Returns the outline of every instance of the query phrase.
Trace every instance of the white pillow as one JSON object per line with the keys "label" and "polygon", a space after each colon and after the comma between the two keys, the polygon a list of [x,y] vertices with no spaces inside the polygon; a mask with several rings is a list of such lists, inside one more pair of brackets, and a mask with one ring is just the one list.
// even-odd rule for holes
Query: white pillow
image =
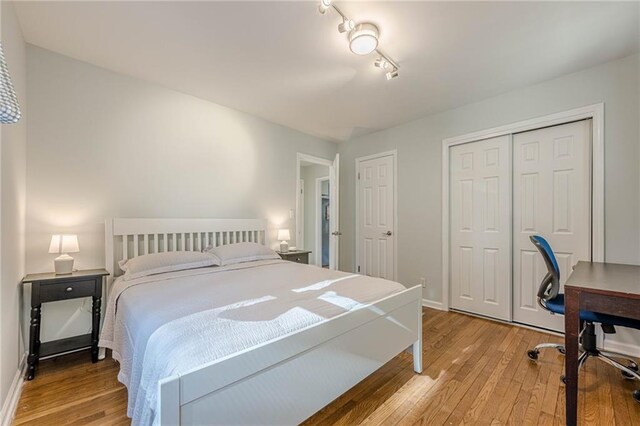
{"label": "white pillow", "polygon": [[280,257],[276,252],[265,246],[254,242],[244,242],[240,243],[225,245],[216,247],[209,250],[206,252],[214,255],[219,259],[222,266],[245,262],[260,260],[276,259],[280,259]]}
{"label": "white pillow", "polygon": [[130,280],[150,275],[174,271],[214,266],[220,265],[220,260],[212,254],[207,253],[184,251],[176,251],[150,254],[139,256],[128,260],[124,260],[119,262],[120,269],[124,270],[123,280]]}

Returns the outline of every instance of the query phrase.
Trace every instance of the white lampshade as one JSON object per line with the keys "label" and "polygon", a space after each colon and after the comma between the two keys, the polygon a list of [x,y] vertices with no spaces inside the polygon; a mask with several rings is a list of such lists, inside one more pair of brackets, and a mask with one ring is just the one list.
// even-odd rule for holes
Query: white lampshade
{"label": "white lampshade", "polygon": [[281,229],[279,230],[278,231],[277,240],[282,241],[287,241],[291,239],[289,229]]}
{"label": "white lampshade", "polygon": [[69,253],[74,253],[79,252],[79,246],[78,242],[77,235],[53,235],[51,239],[50,247],[48,252],[52,254]]}

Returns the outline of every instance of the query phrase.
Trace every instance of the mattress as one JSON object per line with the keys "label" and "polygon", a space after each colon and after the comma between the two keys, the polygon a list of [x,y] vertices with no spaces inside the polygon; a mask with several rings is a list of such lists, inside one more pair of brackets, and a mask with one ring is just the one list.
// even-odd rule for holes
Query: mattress
{"label": "mattress", "polygon": [[386,280],[345,273],[281,260],[263,260],[221,267],[211,267],[159,274],[128,281],[117,279],[111,290],[99,346],[112,349],[114,359],[120,363],[119,380],[128,388],[128,414],[136,425],[156,424],[157,418],[157,383],[161,379],[190,371],[197,367],[323,322],[346,312],[361,308],[405,289],[401,284]]}

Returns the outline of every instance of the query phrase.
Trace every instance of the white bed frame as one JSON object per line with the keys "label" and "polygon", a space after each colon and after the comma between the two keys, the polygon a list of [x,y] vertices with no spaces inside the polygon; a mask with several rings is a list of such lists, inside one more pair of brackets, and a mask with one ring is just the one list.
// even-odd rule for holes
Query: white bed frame
{"label": "white bed frame", "polygon": [[[168,377],[159,382],[159,416],[162,425],[189,425],[212,424],[237,425],[274,424],[280,425],[297,424],[308,418],[410,346],[413,354],[414,370],[419,374],[422,370],[422,327],[421,286],[415,286],[381,300],[367,307],[346,313],[300,331],[211,362],[180,375]],[[114,277],[121,274],[116,261],[148,253],[182,250],[199,250],[203,247],[245,241],[267,244],[267,221],[259,219],[107,219],[105,224],[106,266],[111,275],[107,288]]]}

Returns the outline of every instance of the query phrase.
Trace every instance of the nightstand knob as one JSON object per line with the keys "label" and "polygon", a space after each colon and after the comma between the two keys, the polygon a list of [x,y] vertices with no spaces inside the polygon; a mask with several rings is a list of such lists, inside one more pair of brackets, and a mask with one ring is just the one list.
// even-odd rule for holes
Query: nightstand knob
{"label": "nightstand knob", "polygon": [[66,290],[66,292],[71,292],[73,289],[73,287],[67,287]]}

